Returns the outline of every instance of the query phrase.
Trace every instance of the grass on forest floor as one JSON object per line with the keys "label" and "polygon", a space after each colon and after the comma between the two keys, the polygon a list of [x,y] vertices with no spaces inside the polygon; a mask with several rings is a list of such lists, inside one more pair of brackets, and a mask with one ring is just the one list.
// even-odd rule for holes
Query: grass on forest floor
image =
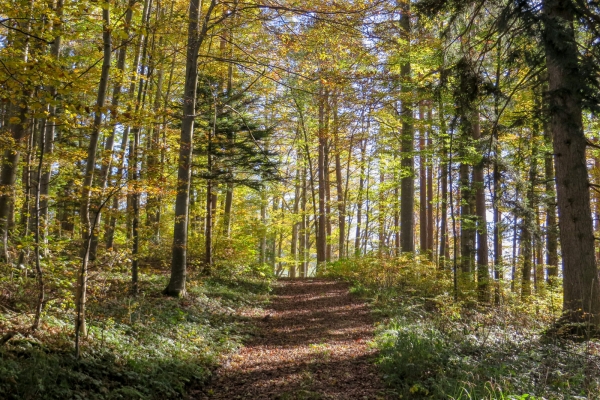
{"label": "grass on forest floor", "polygon": [[[136,298],[129,295],[129,275],[124,272],[98,273],[90,286],[87,315],[88,333],[83,342],[83,352],[80,360],[74,359],[72,297],[48,302],[43,318],[43,323],[36,335],[17,335],[0,348],[0,399],[166,399],[183,397],[188,387],[200,385],[207,380],[221,357],[239,347],[244,337],[251,332],[251,319],[258,316],[270,290],[269,279],[189,279],[186,298],[167,298],[160,293],[168,281],[164,272],[147,270],[140,274],[140,293]],[[35,279],[26,278],[21,282],[3,282],[5,297],[0,299],[0,331],[21,330],[31,324],[31,315],[27,314],[35,297],[28,296]]]}
{"label": "grass on forest floor", "polygon": [[[371,300],[374,313],[378,314],[380,322],[374,344],[379,350],[379,363],[386,382],[401,399],[429,398],[440,399],[600,399],[600,342],[596,340],[581,342],[557,339],[543,334],[559,316],[560,293],[547,291],[545,295],[522,301],[506,287],[499,306],[483,306],[472,300],[473,295],[466,295],[454,302],[451,293],[451,281],[447,273],[437,271],[427,264],[398,266],[395,270],[388,265],[388,271],[373,273],[377,267],[371,262],[361,273],[365,260],[346,266],[332,265],[326,275],[340,277],[351,277],[354,292]],[[388,273],[393,273],[392,282],[381,278]]]}

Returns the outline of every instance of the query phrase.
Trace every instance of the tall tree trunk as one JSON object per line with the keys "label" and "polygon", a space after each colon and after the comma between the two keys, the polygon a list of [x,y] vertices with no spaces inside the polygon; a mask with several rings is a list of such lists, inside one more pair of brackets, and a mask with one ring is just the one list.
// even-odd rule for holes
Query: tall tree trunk
{"label": "tall tree trunk", "polygon": [[[26,151],[25,164],[22,170],[22,183],[24,196],[24,200],[22,205],[19,224],[21,237],[25,238],[29,237],[32,227],[32,221],[31,217],[32,213],[32,208],[31,201],[33,185],[32,180],[32,170],[33,154],[36,150],[36,136],[37,128],[36,120],[32,120],[30,130],[28,137]],[[19,265],[25,266],[28,262],[30,247],[28,245],[21,247],[17,263]],[[24,272],[27,273],[27,267]]]}
{"label": "tall tree trunk", "polygon": [[419,132],[419,212],[420,250],[421,254],[425,254],[427,250],[428,239],[427,232],[428,234],[427,205],[427,179],[426,158],[425,154],[426,150],[426,143],[424,123],[425,118],[424,115],[424,110],[422,102],[419,105],[419,113],[421,122],[421,126]]}
{"label": "tall tree trunk", "polygon": [[43,270],[41,264],[41,242],[40,206],[41,184],[43,172],[45,150],[46,148],[46,131],[45,120],[41,120],[43,121],[40,134],[40,152],[35,181],[36,183],[34,205],[33,209],[34,215],[34,222],[35,266],[38,289],[38,297],[35,310],[34,319],[31,329],[33,331],[37,330],[40,325],[45,299],[45,284]]}
{"label": "tall tree trunk", "polygon": [[460,207],[460,258],[461,272],[465,274],[469,274],[473,271],[475,243],[475,233],[472,218],[472,203],[473,198],[471,190],[470,176],[470,167],[465,161],[461,161],[459,169],[460,193],[461,202]]}
{"label": "tall tree trunk", "polygon": [[322,87],[319,93],[318,104],[319,102],[318,119],[319,126],[318,129],[318,172],[319,198],[317,246],[317,266],[326,262],[327,247],[326,224],[327,226],[326,203],[326,164],[325,155],[327,143],[327,134],[325,124],[325,111],[326,93]]}
{"label": "tall tree trunk", "polygon": [[[160,204],[161,192],[157,190],[160,186],[162,175],[162,170],[160,160],[160,150],[161,134],[163,127],[159,124],[155,124],[150,129],[148,144],[147,171],[148,178],[151,184],[155,189],[147,193],[146,210],[146,225],[151,228],[152,233],[151,240],[154,243],[158,243],[160,238],[159,221],[160,223]],[[158,115],[161,106],[162,96],[162,89],[164,77],[164,69],[160,67],[157,75],[156,90],[153,108],[154,115]],[[162,47],[162,36],[159,40],[159,47]]]}
{"label": "tall tree trunk", "polygon": [[371,218],[371,206],[372,202],[370,196],[370,180],[371,172],[372,158],[369,157],[367,164],[365,184],[365,199],[366,203],[365,216],[365,225],[364,232],[362,236],[362,250],[363,254],[367,254],[368,244],[369,239],[371,236],[370,226]]}
{"label": "tall tree trunk", "polygon": [[[0,238],[2,249],[0,256],[4,261],[8,261],[8,236],[14,212],[13,196],[21,150],[26,139],[29,122],[27,116],[29,109],[29,99],[33,93],[26,84],[20,94],[13,94],[14,100],[10,107],[8,128],[13,145],[5,150],[2,160],[2,169],[0,173]],[[28,7],[29,15],[25,12],[22,19],[16,23],[20,32],[16,34],[12,48],[21,49],[22,60],[24,67],[27,63],[29,52],[29,38],[28,34],[31,28],[32,19],[30,17],[34,2],[30,0]]]}
{"label": "tall tree trunk", "polygon": [[359,185],[357,197],[357,217],[355,237],[354,252],[355,256],[361,256],[361,229],[362,217],[363,199],[363,195],[365,183],[365,168],[366,150],[367,138],[361,140],[360,166],[360,170]]}
{"label": "tall tree trunk", "polygon": [[300,181],[301,157],[301,153],[298,149],[296,162],[297,162],[295,181],[295,185],[293,209],[293,220],[292,224],[291,247],[290,251],[292,259],[292,262],[289,268],[289,278],[295,278],[296,276],[298,264],[298,232],[300,225],[298,219],[300,199],[301,194]]}
{"label": "tall tree trunk", "polygon": [[82,187],[80,216],[83,244],[81,269],[78,278],[76,298],[76,312],[75,329],[76,335],[86,335],[85,312],[87,281],[87,272],[90,253],[91,239],[95,227],[92,223],[91,197],[98,145],[103,114],[102,109],[105,105],[112,54],[112,49],[110,23],[110,9],[106,4],[102,9],[103,27],[103,46],[104,54],[95,110],[95,115],[87,155],[84,178]]}
{"label": "tall tree trunk", "polygon": [[379,165],[379,175],[378,196],[379,198],[377,203],[378,209],[378,255],[380,258],[384,255],[384,251],[386,247],[385,234],[385,217],[386,219],[385,210],[385,176],[383,164],[381,158],[378,167]]}
{"label": "tall tree trunk", "polygon": [[[226,182],[225,200],[225,204],[223,216],[223,224],[226,237],[230,239],[231,233],[231,222],[234,187],[233,182]],[[223,55],[232,59],[233,57],[233,32],[231,28],[229,28],[226,34],[223,38],[221,44]],[[233,63],[229,62],[227,68],[227,79],[226,94],[227,98],[230,98],[232,91],[233,67]],[[228,40],[230,44],[227,54],[225,54],[226,40]],[[227,139],[234,145],[235,141],[235,135]],[[229,168],[229,173],[233,176],[233,171]]]}
{"label": "tall tree trunk", "polygon": [[[144,43],[144,35],[140,35],[135,49],[134,56],[131,68],[130,83],[128,93],[132,102],[134,102],[137,83],[138,72],[140,65],[142,50]],[[126,153],[126,149],[128,145],[131,127],[129,124],[124,127],[120,145],[120,160],[118,169],[115,177],[118,186],[125,180],[126,164],[127,158]],[[111,209],[111,216],[105,234],[105,244],[107,249],[113,248],[115,231],[119,212],[119,193],[114,193]],[[146,20],[147,10],[147,6],[150,0],[145,0],[142,16],[142,21]],[[131,236],[130,225],[128,220],[126,236],[129,240]],[[130,203],[130,196],[128,196],[127,210],[129,219]],[[130,104],[127,109],[128,113],[133,110]],[[110,167],[105,171],[110,174]],[[93,240],[92,247],[97,245]],[[96,252],[92,248],[91,253]]]}
{"label": "tall tree trunk", "polygon": [[[107,186],[113,157],[115,136],[117,132],[117,126],[116,123],[106,141],[104,147],[104,153],[102,158],[102,162],[99,179],[99,185],[103,193]],[[126,57],[129,40],[128,38],[121,41],[118,53],[116,68],[120,71],[121,75],[125,72],[125,67]],[[112,101],[113,113],[115,113],[120,104],[123,81],[119,78],[115,83],[113,88]],[[125,32],[129,33],[129,27],[131,23],[133,12],[134,0],[130,0],[128,6],[125,16]],[[92,248],[89,253],[93,256],[96,253],[97,239],[92,240]],[[112,237],[110,245],[112,246]]]}
{"label": "tall tree trunk", "polygon": [[447,135],[446,125],[442,95],[440,93],[438,98],[440,133],[441,148],[440,163],[440,184],[441,188],[440,211],[440,225],[439,248],[439,269],[445,269],[449,258],[448,233],[448,181],[449,167],[448,160]]}
{"label": "tall tree trunk", "polygon": [[568,321],[588,321],[596,327],[600,326],[600,286],[595,258],[593,228],[590,205],[589,183],[586,162],[586,141],[583,130],[580,90],[584,84],[579,72],[578,51],[573,24],[573,10],[575,6],[570,0],[545,0],[543,3],[545,28],[544,39],[549,86],[550,131],[552,135],[554,149],[560,236],[563,264],[563,310]]}
{"label": "tall tree trunk", "polygon": [[458,152],[460,159],[459,173],[460,189],[460,224],[461,228],[460,237],[460,247],[461,251],[460,258],[461,272],[465,275],[465,279],[471,280],[475,265],[475,252],[476,226],[477,222],[475,202],[475,185],[470,179],[472,162],[467,149],[474,144],[473,136],[478,124],[478,114],[475,107],[475,102],[477,98],[477,79],[475,75],[473,62],[465,56],[459,63],[460,79],[459,78],[460,91],[455,95],[458,103],[458,114],[460,118],[460,135],[461,141],[459,145]]}
{"label": "tall tree trunk", "polygon": [[535,263],[535,268],[534,283],[536,292],[542,297],[545,293],[544,268],[543,251],[543,238],[540,230],[541,224],[541,206],[539,203],[539,198],[535,198],[535,213],[536,215],[534,239]]}
{"label": "tall tree trunk", "polygon": [[[280,276],[280,271],[276,268],[277,260],[277,238],[279,229],[278,225],[277,228],[273,230],[272,234],[270,238],[270,263],[272,270],[276,276]],[[275,218],[280,219],[278,218],[279,204],[279,200],[277,197],[273,197],[272,212],[273,210],[273,222],[277,225],[278,224]]]}
{"label": "tall tree trunk", "polygon": [[134,183],[132,198],[132,209],[133,213],[132,218],[132,284],[131,291],[133,295],[137,295],[138,291],[138,284],[139,248],[140,236],[139,232],[140,218],[140,196],[138,184],[140,178],[139,161],[140,133],[137,129],[132,142],[133,146],[129,149],[132,156],[133,163],[131,167],[132,169],[132,180]]}
{"label": "tall tree trunk", "polygon": [[178,177],[175,211],[174,234],[172,248],[171,274],[169,283],[163,293],[172,296],[181,296],[185,294],[185,289],[187,258],[188,221],[189,201],[192,165],[193,134],[195,115],[196,96],[198,77],[198,55],[203,36],[206,32],[208,20],[215,6],[215,0],[211,0],[202,31],[199,32],[200,0],[189,0],[189,14],[185,80],[183,102],[183,113],[179,146]]}
{"label": "tall tree trunk", "polygon": [[[401,143],[402,159],[401,163],[403,176],[401,182],[401,252],[414,252],[414,218],[413,214],[414,210],[414,159],[412,154],[414,150],[414,133],[412,101],[411,68],[410,62],[406,62],[401,67],[400,75],[402,80],[401,116],[402,120]],[[401,10],[400,28],[405,38],[408,47],[410,47],[411,31],[411,15],[410,2],[405,0],[400,4]],[[410,48],[406,50],[410,52]]]}
{"label": "tall tree trunk", "polygon": [[[544,158],[546,188],[545,186],[546,198],[546,259],[548,280],[551,285],[558,276],[558,230],[556,214],[556,185],[554,173],[554,167],[553,163],[554,155],[550,151]],[[551,138],[548,130],[546,128],[545,133],[545,140],[551,143]]]}
{"label": "tall tree trunk", "polygon": [[308,269],[308,257],[309,237],[310,235],[308,225],[306,208],[307,200],[307,173],[306,166],[303,162],[302,167],[301,208],[300,208],[302,216],[301,215],[300,236],[300,249],[301,253],[300,276],[302,278],[306,278]]}
{"label": "tall tree trunk", "polygon": [[502,238],[500,202],[501,190],[499,165],[498,161],[500,156],[500,152],[497,133],[497,130],[494,134],[496,135],[494,140],[495,144],[495,152],[493,170],[493,197],[492,201],[493,211],[493,222],[494,226],[493,231],[494,270],[494,278],[496,282],[494,303],[499,305],[500,301],[500,282],[503,278],[503,251]]}
{"label": "tall tree trunk", "polygon": [[533,238],[534,210],[535,182],[537,178],[537,156],[535,148],[535,135],[531,137],[532,149],[530,164],[529,179],[529,185],[521,232],[520,244],[522,251],[522,281],[521,296],[523,300],[531,295],[531,286],[533,251]]}
{"label": "tall tree trunk", "polygon": [[[478,297],[481,302],[489,302],[489,273],[487,221],[487,213],[485,197],[484,176],[484,161],[483,156],[473,168],[473,186],[475,193],[475,203],[477,223],[477,267],[478,289]],[[473,119],[473,138],[478,148],[480,148],[477,142],[480,140],[481,136],[479,117],[479,112],[475,112]]]}
{"label": "tall tree trunk", "polygon": [[501,287],[500,282],[503,278],[503,270],[504,266],[503,255],[503,246],[502,242],[503,234],[503,230],[501,224],[502,218],[500,208],[500,203],[502,190],[499,163],[501,155],[501,150],[499,138],[499,128],[498,124],[500,116],[500,82],[502,63],[501,61],[502,43],[501,39],[498,39],[497,47],[496,68],[495,88],[494,97],[494,115],[496,120],[493,126],[492,134],[494,155],[493,164],[493,190],[492,197],[493,219],[493,241],[494,263],[494,278],[495,282],[494,301],[496,305],[500,305],[501,295]]}
{"label": "tall tree trunk", "polygon": [[334,96],[333,113],[333,125],[335,160],[336,185],[337,197],[338,219],[338,259],[344,259],[346,254],[345,244],[346,240],[346,203],[344,191],[344,184],[342,175],[341,152],[341,148],[339,136],[339,126],[338,115],[337,96]]}
{"label": "tall tree trunk", "polygon": [[265,194],[261,194],[261,207],[260,211],[261,225],[260,252],[259,256],[260,258],[260,264],[262,265],[266,264],[267,258],[267,220],[266,222],[267,216],[267,199]]}
{"label": "tall tree trunk", "polygon": [[330,163],[330,158],[329,156],[330,152],[330,147],[328,142],[326,146],[325,156],[326,174],[325,178],[326,198],[326,252],[326,262],[330,263],[332,254],[332,246],[331,239],[332,235],[331,208],[331,183],[329,167]]}
{"label": "tall tree trunk", "polygon": [[[40,199],[39,212],[39,222],[41,225],[40,235],[43,242],[47,242],[48,228],[49,224],[48,219],[49,195],[50,181],[52,166],[48,161],[44,163],[41,178],[39,195]],[[54,141],[57,121],[57,106],[51,103],[48,107],[48,116],[46,120],[44,137],[42,138],[43,142],[43,152],[47,157],[51,156],[54,150]],[[60,54],[62,39],[62,23],[59,22],[63,12],[63,0],[58,0],[54,7],[57,20],[53,26],[54,40],[50,48],[50,55],[54,60],[58,61]],[[56,87],[51,86],[48,91],[53,98],[57,93]],[[45,247],[44,255],[47,255]]]}
{"label": "tall tree trunk", "polygon": [[434,232],[435,228],[434,211],[433,180],[433,166],[434,168],[433,158],[430,152],[432,152],[432,107],[429,103],[428,110],[427,137],[428,135],[427,144],[426,164],[427,172],[426,170],[427,178],[426,176],[427,184],[427,246],[426,248],[429,254],[430,261],[434,261]]}
{"label": "tall tree trunk", "polygon": [[[511,290],[514,294],[516,291],[516,282],[517,278],[516,273],[517,255],[518,229],[518,214],[516,206],[513,212],[512,247],[511,285]],[[518,187],[515,193],[515,204],[517,204],[519,197],[519,192]]]}

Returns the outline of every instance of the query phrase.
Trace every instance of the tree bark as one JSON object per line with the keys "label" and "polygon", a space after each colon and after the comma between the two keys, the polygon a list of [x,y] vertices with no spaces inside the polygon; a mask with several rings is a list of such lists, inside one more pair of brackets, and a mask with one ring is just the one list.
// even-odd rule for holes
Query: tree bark
{"label": "tree bark", "polygon": [[426,248],[428,252],[430,261],[434,261],[435,258],[434,253],[434,232],[435,228],[434,211],[433,179],[433,168],[434,166],[432,154],[428,153],[433,151],[432,142],[432,108],[429,104],[428,110],[427,139],[426,170],[427,178],[426,176],[427,184],[427,246]]}
{"label": "tree bark", "polygon": [[[556,214],[556,186],[554,172],[554,167],[553,162],[554,156],[551,152],[546,154],[544,159],[546,188],[545,186],[546,200],[546,261],[547,267],[548,283],[552,284],[554,280],[558,277],[558,230]],[[551,138],[548,130],[546,128],[545,133],[545,140],[551,143]]]}
{"label": "tree bark", "polygon": [[419,133],[419,212],[420,250],[421,254],[425,254],[427,251],[428,238],[427,201],[427,179],[426,158],[425,154],[426,150],[426,142],[424,124],[424,110],[422,102],[419,106],[419,111],[421,123],[421,127]]}
{"label": "tree bark", "polygon": [[[525,299],[531,295],[531,286],[533,251],[533,226],[534,222],[533,218],[534,212],[534,200],[535,181],[537,178],[537,156],[534,144],[532,146],[532,151],[531,155],[529,177],[528,176],[529,184],[521,231],[520,244],[522,252],[522,277],[521,298]],[[535,143],[535,136],[531,136],[531,142]]]}
{"label": "tree bark", "polygon": [[[87,281],[87,270],[90,253],[91,238],[93,234],[92,230],[96,227],[92,225],[91,211],[91,197],[100,131],[103,113],[102,109],[105,105],[112,54],[112,49],[110,25],[110,10],[107,4],[102,10],[103,26],[103,46],[104,54],[100,79],[97,96],[94,121],[90,138],[87,155],[85,171],[81,195],[81,207],[80,212],[82,236],[84,245],[81,256],[82,258],[82,267],[78,279],[76,298],[76,310],[75,332],[79,335],[85,335],[86,331],[85,320],[85,312]],[[96,209],[96,214],[100,211]]]}
{"label": "tree bark", "polygon": [[[172,248],[171,273],[169,284],[163,292],[171,296],[185,296],[185,286],[187,261],[188,217],[192,162],[193,136],[198,75],[198,56],[200,45],[202,41],[199,22],[200,12],[200,0],[190,0],[189,5],[188,35],[187,44],[185,82],[184,87],[182,123],[179,146],[178,177],[175,211],[174,234]],[[211,0],[210,9],[207,13],[205,24],[215,5],[215,0]],[[210,197],[210,192],[206,195]]]}
{"label": "tree bark", "polygon": [[325,154],[327,142],[327,136],[325,124],[325,111],[326,93],[322,87],[319,92],[318,107],[319,105],[318,116],[318,170],[319,198],[318,223],[317,246],[317,266],[326,262],[327,248],[327,233],[326,196],[326,170]]}
{"label": "tree bark", "polygon": [[339,136],[338,105],[337,107],[337,96],[334,96],[333,113],[333,125],[335,160],[336,185],[338,216],[338,259],[344,259],[346,254],[345,244],[346,238],[346,203],[344,191],[344,184],[342,175],[341,152],[341,148]]}
{"label": "tree bark", "polygon": [[[48,233],[48,217],[49,195],[50,180],[52,168],[52,164],[46,161],[42,166],[42,171],[39,194],[40,199],[39,212],[40,233],[42,242],[46,242]],[[54,151],[54,141],[57,121],[57,105],[50,104],[48,107],[48,117],[46,120],[44,137],[42,138],[43,142],[43,153],[48,159]],[[57,21],[53,26],[54,40],[50,50],[50,54],[53,59],[59,61],[62,39],[62,22],[60,22],[63,12],[63,0],[58,0],[54,8],[56,13]],[[52,86],[49,89],[50,95],[54,98],[57,93],[56,87]]]}
{"label": "tree bark", "polygon": [[[13,96],[15,100],[10,107],[8,129],[10,133],[12,142],[12,148],[5,150],[2,162],[2,169],[0,173],[0,238],[2,249],[0,256],[4,261],[8,261],[8,235],[14,213],[13,195],[17,172],[19,166],[20,152],[27,135],[27,129],[29,125],[27,116],[29,109],[29,102],[32,92],[28,85],[24,85],[20,97],[16,92]],[[17,33],[12,46],[16,49],[21,49],[23,66],[27,63],[29,50],[29,37],[27,34],[31,28],[31,17],[25,16],[17,24],[22,33]],[[33,8],[34,1],[29,1],[29,11]]]}
{"label": "tree bark", "polygon": [[600,324],[600,286],[595,258],[593,228],[591,215],[588,173],[586,165],[586,141],[583,130],[581,101],[579,90],[584,84],[580,78],[577,46],[573,24],[573,10],[575,6],[568,0],[544,0],[543,5],[545,17],[544,22],[545,26],[544,39],[549,86],[550,131],[552,135],[555,158],[555,166],[560,235],[563,264],[563,311],[567,320],[578,322],[588,321],[597,328]]}
{"label": "tree bark", "polygon": [[[412,99],[411,74],[411,66],[410,61],[402,64],[400,73],[402,81],[402,90],[401,109],[400,114],[402,119],[401,144],[402,159],[401,163],[403,176],[401,180],[401,252],[414,252],[414,166],[414,158],[412,154],[414,150],[414,133]],[[400,28],[405,37],[408,47],[410,48],[411,30],[411,15],[410,2],[404,0],[401,4],[401,11]],[[410,53],[410,49],[406,50]]]}
{"label": "tree bark", "polygon": [[[367,138],[361,140],[361,144],[360,169],[359,185],[357,197],[357,218],[355,235],[354,254],[357,257],[361,255],[361,229],[362,217],[363,199],[363,195],[365,183],[365,168],[366,150]],[[367,130],[368,133],[368,127]]]}
{"label": "tree bark", "polygon": [[289,268],[289,277],[295,279],[298,268],[298,233],[300,225],[298,219],[301,191],[300,185],[301,153],[299,149],[297,152],[297,165],[296,170],[294,195],[293,212],[292,231],[290,249],[292,260],[292,262]]}
{"label": "tree bark", "polygon": [[463,160],[459,166],[460,196],[461,200],[460,207],[460,258],[461,272],[465,274],[470,274],[474,268],[475,233],[473,219],[472,221],[473,213],[472,207],[473,199],[470,178],[470,166]]}
{"label": "tree bark", "polygon": [[[487,219],[487,212],[485,196],[484,177],[484,161],[483,156],[473,168],[473,185],[475,193],[475,203],[477,223],[477,265],[478,293],[479,301],[484,302],[489,302],[489,273]],[[473,119],[473,138],[476,142],[480,140],[481,136],[479,117],[479,112],[475,112]]]}
{"label": "tree bark", "polygon": [[441,148],[440,163],[440,184],[441,188],[440,211],[440,225],[439,248],[439,269],[446,269],[449,257],[448,234],[448,178],[449,170],[448,157],[447,134],[443,100],[441,93],[440,92],[438,100]]}

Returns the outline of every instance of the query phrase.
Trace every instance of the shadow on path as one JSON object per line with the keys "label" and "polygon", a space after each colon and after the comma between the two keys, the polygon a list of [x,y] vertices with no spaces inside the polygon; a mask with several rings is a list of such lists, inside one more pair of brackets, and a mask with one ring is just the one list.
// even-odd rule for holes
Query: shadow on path
{"label": "shadow on path", "polygon": [[259,321],[259,333],[237,353],[231,356],[217,372],[213,381],[197,399],[210,399],[386,399],[383,383],[373,362],[374,351],[368,344],[373,337],[373,322],[366,304],[348,293],[348,285],[342,282],[308,279],[304,280],[282,280],[277,283],[268,317]]}

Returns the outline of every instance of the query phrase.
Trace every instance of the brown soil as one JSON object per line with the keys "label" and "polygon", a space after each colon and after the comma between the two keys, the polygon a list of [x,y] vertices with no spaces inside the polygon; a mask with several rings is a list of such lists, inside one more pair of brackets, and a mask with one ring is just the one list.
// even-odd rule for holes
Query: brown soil
{"label": "brown soil", "polygon": [[270,311],[259,322],[259,332],[245,347],[230,357],[216,373],[216,377],[199,398],[209,399],[386,399],[384,387],[373,359],[375,351],[369,344],[373,337],[373,322],[366,303],[348,293],[348,284],[335,281],[308,279],[304,280],[281,280],[276,285]]}

